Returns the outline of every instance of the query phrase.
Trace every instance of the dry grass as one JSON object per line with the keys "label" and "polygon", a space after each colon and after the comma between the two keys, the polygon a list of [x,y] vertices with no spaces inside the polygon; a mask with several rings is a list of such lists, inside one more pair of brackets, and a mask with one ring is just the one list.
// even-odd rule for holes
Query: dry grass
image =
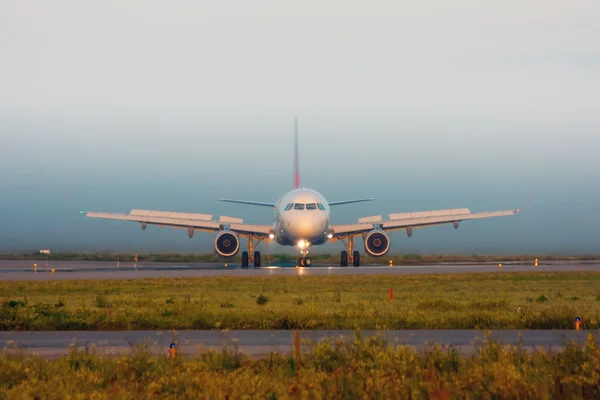
{"label": "dry grass", "polygon": [[390,399],[394,398],[443,399],[455,398],[596,399],[600,396],[600,350],[591,334],[583,348],[568,342],[563,352],[554,354],[539,352],[529,353],[519,346],[504,347],[492,342],[485,343],[469,355],[459,354],[450,348],[432,347],[422,354],[407,346],[390,346],[378,338],[363,339],[358,333],[354,340],[320,343],[302,355],[302,361],[299,366],[294,358],[275,354],[260,360],[249,359],[235,349],[225,348],[221,351],[171,358],[164,355],[154,355],[144,346],[137,346],[132,353],[114,357],[96,355],[93,350],[72,350],[69,355],[53,360],[21,355],[14,356],[0,355],[0,399],[91,399],[136,399],[143,398],[212,399],[349,398]]}

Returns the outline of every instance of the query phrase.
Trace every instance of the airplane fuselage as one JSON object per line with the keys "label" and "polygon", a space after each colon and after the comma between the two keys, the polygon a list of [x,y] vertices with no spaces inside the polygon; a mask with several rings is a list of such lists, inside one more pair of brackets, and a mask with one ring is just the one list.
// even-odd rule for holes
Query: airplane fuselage
{"label": "airplane fuselage", "polygon": [[302,188],[303,189],[296,189],[285,194],[276,202],[274,209],[274,223],[273,227],[275,236],[278,243],[282,245],[297,246],[302,249],[314,245],[319,245],[325,243],[328,239],[328,235],[330,232],[330,207],[324,196],[314,190]]}

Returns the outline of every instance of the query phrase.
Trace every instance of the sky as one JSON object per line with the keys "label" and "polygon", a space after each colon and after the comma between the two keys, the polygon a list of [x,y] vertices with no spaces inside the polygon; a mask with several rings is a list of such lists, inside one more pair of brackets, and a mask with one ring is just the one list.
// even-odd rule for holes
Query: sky
{"label": "sky", "polygon": [[[369,1],[218,1],[4,1],[0,8],[0,252],[48,248],[58,251],[149,251],[208,252],[213,248],[211,235],[199,233],[191,240],[183,230],[150,228],[143,233],[136,223],[86,219],[78,210],[120,212],[141,208],[235,216],[256,223],[272,223],[272,210],[216,202],[218,196],[272,202],[293,186],[293,116],[299,117],[301,185],[320,191],[330,200],[375,196],[376,202],[334,208],[333,223],[351,223],[364,216],[424,210],[469,207],[473,212],[526,207],[531,187],[530,207],[514,217],[464,222],[456,232],[452,226],[417,230],[410,240],[403,232],[392,233],[392,251],[416,253],[599,253],[600,197],[600,24],[596,23],[600,8],[598,1]],[[341,244],[325,246],[323,252],[338,252]],[[271,244],[265,252],[292,251]]]}

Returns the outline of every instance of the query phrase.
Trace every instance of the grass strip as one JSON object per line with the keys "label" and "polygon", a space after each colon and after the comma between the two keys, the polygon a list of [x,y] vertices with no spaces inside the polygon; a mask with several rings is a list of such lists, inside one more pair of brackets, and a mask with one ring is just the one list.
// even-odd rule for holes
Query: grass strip
{"label": "grass strip", "polygon": [[[132,330],[155,329],[451,329],[572,329],[576,315],[582,319],[581,329],[598,329],[600,319],[600,272],[511,272],[507,273],[472,273],[398,276],[384,275],[348,276],[222,277],[115,280],[31,281],[0,281],[0,330]],[[389,301],[390,287],[394,290],[393,302]]]}

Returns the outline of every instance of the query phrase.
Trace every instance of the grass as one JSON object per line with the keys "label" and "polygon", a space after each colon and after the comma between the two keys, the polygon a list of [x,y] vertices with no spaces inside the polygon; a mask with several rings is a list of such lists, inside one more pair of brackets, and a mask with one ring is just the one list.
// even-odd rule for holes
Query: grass
{"label": "grass", "polygon": [[[600,320],[600,272],[512,272],[503,274],[493,273],[419,275],[317,276],[265,277],[208,277],[204,278],[73,281],[0,281],[0,330],[126,330],[159,329],[464,329],[572,329],[576,316],[581,316],[583,329],[598,329]],[[393,302],[388,301],[391,286],[394,292]]]}
{"label": "grass", "polygon": [[55,359],[44,359],[23,354],[0,354],[0,399],[46,399],[81,398],[106,399],[169,398],[194,399],[199,398],[222,399],[252,398],[269,399],[292,398],[359,398],[380,399],[403,398],[427,399],[474,398],[595,399],[600,396],[600,350],[591,334],[582,347],[566,342],[564,351],[556,353],[528,352],[520,346],[503,346],[485,340],[469,354],[462,354],[449,347],[432,346],[421,353],[410,347],[391,345],[376,337],[365,339],[358,332],[354,340],[321,342],[302,353],[300,361],[284,354],[272,354],[266,358],[255,360],[246,357],[234,348],[224,348],[220,351],[203,352],[186,356],[180,354],[173,358],[154,354],[145,346],[136,346],[131,353],[112,357],[99,355],[92,349],[72,349],[68,355]]}

